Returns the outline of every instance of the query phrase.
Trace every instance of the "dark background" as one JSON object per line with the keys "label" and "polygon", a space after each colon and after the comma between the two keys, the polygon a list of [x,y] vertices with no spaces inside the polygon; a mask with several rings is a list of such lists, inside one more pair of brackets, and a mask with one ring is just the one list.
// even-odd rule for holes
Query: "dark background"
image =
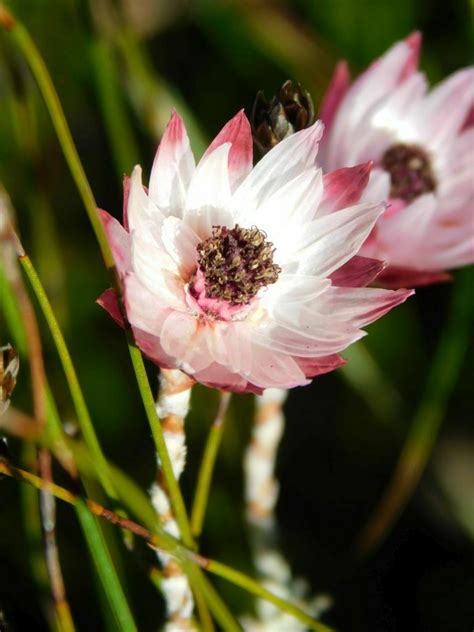
{"label": "dark background", "polygon": [[[309,579],[313,590],[331,593],[335,604],[324,620],[344,632],[465,632],[474,626],[474,573],[472,540],[474,531],[472,341],[452,390],[442,408],[440,433],[421,483],[381,547],[368,557],[357,556],[356,539],[386,487],[419,404],[430,400],[426,385],[439,342],[456,324],[460,312],[473,306],[472,269],[456,273],[453,283],[421,289],[410,301],[371,327],[364,343],[379,365],[389,397],[376,379],[360,390],[348,373],[339,371],[291,393],[286,408],[288,421],[277,466],[282,489],[278,508],[282,545],[296,573]],[[345,56],[356,74],[394,42],[419,28],[424,36],[422,66],[434,83],[470,62],[471,28],[468,3],[436,0],[388,2],[340,0],[277,2],[241,0],[197,1],[82,2],[70,0],[19,0],[11,5],[33,35],[51,72],[98,203],[119,217],[122,202],[121,178],[138,160],[149,170],[157,143],[173,104],[184,116],[197,154],[239,108],[250,107],[258,88],[270,97],[287,77],[304,83],[318,104],[337,60]],[[94,238],[37,89],[19,53],[3,33],[0,37],[0,178],[17,208],[19,230],[58,311],[105,453],[145,488],[154,477],[153,449],[122,334],[93,302],[108,283]],[[28,539],[28,503],[35,502],[31,492],[10,481],[0,481],[0,604],[13,631],[46,630],[43,592],[34,571],[36,545]],[[202,551],[251,573],[251,565],[242,513],[242,455],[249,433],[253,398],[235,397],[215,475]],[[114,630],[100,615],[101,596],[72,510],[59,506],[58,536],[68,595],[79,630]],[[122,573],[141,631],[156,630],[162,606],[137,559],[121,550]],[[189,465],[182,481],[190,499],[206,432],[216,407],[215,395],[197,387],[189,420]],[[53,344],[45,332],[44,343],[48,373],[64,421],[74,421],[74,413]],[[226,583],[218,586],[234,610],[251,608],[247,596]],[[28,374],[25,369],[12,402],[20,409],[31,411]],[[28,464],[28,447],[13,437],[9,446],[16,461]],[[10,338],[0,314],[1,343]],[[452,307],[461,285],[463,296]],[[58,481],[68,484],[58,468]]]}

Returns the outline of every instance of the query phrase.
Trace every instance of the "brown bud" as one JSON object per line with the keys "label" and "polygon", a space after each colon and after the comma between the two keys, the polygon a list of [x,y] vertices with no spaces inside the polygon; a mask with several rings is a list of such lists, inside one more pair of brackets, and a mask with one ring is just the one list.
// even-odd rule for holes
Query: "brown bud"
{"label": "brown bud", "polygon": [[9,345],[0,348],[0,415],[5,412],[9,404],[9,398],[15,386],[19,367],[19,360],[18,355],[14,349]]}
{"label": "brown bud", "polygon": [[314,106],[309,92],[303,89],[299,83],[294,88],[292,81],[288,80],[282,86],[276,95],[268,103],[263,92],[259,91],[255,100],[251,117],[252,128],[254,143],[258,151],[263,155],[282,140],[292,134],[308,127],[314,122],[315,118]]}

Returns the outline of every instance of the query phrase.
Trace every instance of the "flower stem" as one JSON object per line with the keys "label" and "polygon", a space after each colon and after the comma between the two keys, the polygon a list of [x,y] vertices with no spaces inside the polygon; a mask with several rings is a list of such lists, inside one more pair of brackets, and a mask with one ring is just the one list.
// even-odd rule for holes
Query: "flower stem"
{"label": "flower stem", "polygon": [[241,627],[220,597],[208,578],[203,574],[200,568],[193,568],[199,575],[201,582],[200,587],[215,618],[225,632],[240,632]]}
{"label": "flower stem", "polygon": [[60,357],[73,400],[82,434],[93,456],[100,482],[109,497],[116,500],[118,497],[113,484],[107,461],[100,446],[74,366],[63,335],[43,286],[28,256],[20,256],[20,262],[26,274],[46,320]]}
{"label": "flower stem", "polygon": [[127,632],[136,632],[137,628],[134,621],[125,597],[117,575],[113,572],[108,572],[108,569],[114,565],[105,541],[104,536],[97,523],[95,518],[90,512],[82,499],[75,499],[75,508],[85,537],[92,555],[96,570],[106,594],[108,602],[115,616],[118,625],[118,629]]}
{"label": "flower stem", "polygon": [[[236,585],[250,593],[272,603],[279,608],[290,614],[316,632],[332,632],[331,628],[313,619],[296,606],[276,596],[247,575],[215,560],[208,559],[184,547],[177,541],[163,531],[154,533],[137,523],[122,517],[92,500],[83,498],[56,484],[45,481],[33,474],[12,465],[4,459],[0,458],[0,473],[29,484],[38,489],[45,489],[56,497],[71,505],[76,506],[79,502],[83,503],[91,513],[135,534],[145,540],[150,546],[167,552],[186,566],[186,561],[195,563],[199,567]],[[218,607],[222,608],[222,604]]]}
{"label": "flower stem", "polygon": [[166,445],[162,427],[156,410],[155,403],[146,372],[143,360],[141,353],[132,341],[129,332],[129,350],[146,413],[149,421],[157,453],[159,456],[162,470],[183,542],[188,547],[193,548],[194,544],[183,498],[180,489],[173,471],[172,465]]}
{"label": "flower stem", "polygon": [[314,619],[305,613],[299,608],[272,593],[255,580],[239,571],[217,561],[208,559],[195,555],[194,557],[198,563],[200,562],[202,567],[209,572],[217,576],[221,577],[242,588],[248,592],[273,604],[280,609],[290,614],[297,619],[316,632],[331,632],[330,628]]}
{"label": "flower stem", "polygon": [[[54,126],[65,157],[87,212],[100,247],[105,264],[111,275],[113,285],[120,294],[121,289],[113,258],[104,229],[98,215],[96,202],[76,149],[58,96],[46,66],[36,46],[24,26],[14,18],[7,8],[0,6],[0,25],[9,31],[22,51],[39,86]],[[140,352],[133,343],[128,332],[128,345],[134,369],[138,370],[137,379],[150,426],[163,467],[164,474],[183,539],[188,545],[192,545],[191,533],[180,490],[173,473],[160,426]],[[82,420],[87,423],[86,417],[88,414],[76,377],[74,391],[78,403],[84,404],[81,408]],[[100,448],[91,423],[87,430],[91,445],[96,442],[94,454],[98,457]],[[62,340],[61,348],[67,352],[62,335],[54,317],[57,341]],[[100,470],[106,492],[110,493],[111,483],[105,480],[104,470]],[[101,453],[98,464],[103,465],[106,461]],[[69,365],[73,367],[68,352]]]}
{"label": "flower stem", "polygon": [[194,536],[199,537],[202,531],[203,524],[208,500],[211,481],[217,454],[221,442],[226,414],[230,402],[231,394],[223,391],[220,394],[220,400],[218,410],[215,418],[210,429],[203,456],[198,476],[198,480],[192,509],[191,520],[191,529]]}

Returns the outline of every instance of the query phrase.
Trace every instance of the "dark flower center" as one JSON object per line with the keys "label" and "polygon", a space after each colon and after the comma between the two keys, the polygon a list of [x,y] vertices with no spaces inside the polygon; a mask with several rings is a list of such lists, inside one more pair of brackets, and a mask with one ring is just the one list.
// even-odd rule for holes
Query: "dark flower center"
{"label": "dark flower center", "polygon": [[255,227],[249,228],[242,228],[237,225],[231,230],[223,226],[214,226],[211,237],[199,243],[197,247],[199,267],[204,276],[207,297],[226,300],[235,305],[242,305],[247,303],[257,294],[260,289],[276,282],[281,270],[279,266],[273,263],[273,255],[275,250],[272,243],[266,240],[266,234]]}
{"label": "dark flower center", "polygon": [[390,174],[391,180],[391,189],[390,196],[393,198],[400,198],[408,202],[425,193],[436,189],[436,181],[431,166],[429,158],[422,148],[416,145],[408,145],[399,143],[392,146],[385,152],[382,158],[382,167]]}

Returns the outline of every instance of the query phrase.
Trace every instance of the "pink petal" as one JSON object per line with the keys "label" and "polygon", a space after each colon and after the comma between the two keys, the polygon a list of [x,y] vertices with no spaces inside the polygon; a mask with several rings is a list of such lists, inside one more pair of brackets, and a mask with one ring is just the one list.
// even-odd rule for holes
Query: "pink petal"
{"label": "pink petal", "polygon": [[221,131],[213,141],[205,153],[205,157],[224,143],[231,143],[231,147],[228,160],[229,176],[232,191],[234,190],[251,171],[253,163],[253,144],[251,130],[249,122],[242,109],[225,125]]}
{"label": "pink petal", "polygon": [[354,152],[353,143],[374,131],[371,120],[381,100],[390,96],[393,91],[410,76],[414,70],[415,62],[418,51],[416,43],[417,38],[413,36],[406,41],[399,42],[393,46],[354,81],[341,100],[328,134],[323,135],[321,151],[323,168],[328,171],[345,166],[351,166],[377,156]]}
{"label": "pink petal", "polygon": [[376,239],[379,247],[390,264],[399,267],[405,267],[421,269],[426,269],[426,256],[432,257],[434,253],[429,233],[436,218],[437,204],[436,196],[430,193],[419,196],[412,202],[397,212],[381,217],[376,226]]}
{"label": "pink petal", "polygon": [[453,277],[449,273],[441,271],[438,272],[424,271],[406,268],[406,269],[389,266],[377,279],[378,284],[385,288],[392,289],[405,288],[407,287],[412,288],[430,285],[436,283],[452,281]]}
{"label": "pink petal", "polygon": [[[343,287],[364,287],[368,285],[377,278],[387,266],[387,263],[379,260],[356,255],[340,268],[331,274],[330,278],[334,286]],[[399,287],[407,287],[405,284]],[[410,284],[408,287],[412,287]]]}
{"label": "pink petal", "polygon": [[276,316],[274,324],[252,335],[254,343],[273,351],[287,355],[310,358],[324,356],[340,352],[364,336],[366,334],[357,327],[327,315],[323,315],[313,310],[306,308],[298,311],[298,315],[291,315],[285,318],[280,314]]}
{"label": "pink petal", "polygon": [[161,346],[159,337],[150,334],[136,327],[132,327],[135,342],[147,358],[153,362],[161,368],[177,368],[176,362],[168,355],[164,351]]}
{"label": "pink petal", "polygon": [[294,358],[304,373],[307,378],[313,378],[334,370],[344,365],[347,361],[338,354],[333,354],[328,356],[315,358],[305,358],[296,357]]}
{"label": "pink petal", "polygon": [[129,193],[130,189],[130,177],[124,174],[123,181],[123,211],[122,209],[123,217],[123,224],[124,228],[128,231],[129,230],[128,219],[128,213],[127,213]]}
{"label": "pink petal", "polygon": [[433,147],[443,150],[445,145],[457,134],[461,131],[473,105],[474,95],[474,68],[466,68],[455,73],[432,90],[425,100],[419,114],[418,121],[420,128],[426,136],[426,141]]}
{"label": "pink petal", "polygon": [[325,175],[323,180],[324,192],[323,198],[320,209],[324,213],[336,211],[357,204],[360,200],[362,194],[368,183],[371,170],[373,163],[370,161],[367,163],[348,168],[344,168],[337,170]]}
{"label": "pink petal", "polygon": [[259,395],[263,394],[263,389],[251,383],[244,377],[238,373],[234,373],[215,363],[213,363],[203,370],[196,373],[192,376],[199,382],[212,388],[217,388],[238,393],[253,393]]}
{"label": "pink petal", "polygon": [[247,377],[249,382],[261,388],[292,388],[296,386],[302,386],[309,383],[303,371],[292,356],[258,345],[254,345],[251,371]]}
{"label": "pink petal", "polygon": [[[162,324],[160,338],[161,345],[165,353],[176,359],[178,364],[183,357],[184,358],[194,343],[193,340],[200,325],[195,317],[187,313],[172,311],[166,318]],[[185,371],[187,367],[182,367]]]}
{"label": "pink petal", "polygon": [[338,108],[350,85],[351,79],[347,63],[341,60],[337,65],[328,88],[323,98],[320,110],[320,118],[324,124],[326,129],[327,134]]}
{"label": "pink petal", "polygon": [[130,235],[117,220],[104,210],[98,209],[100,218],[106,233],[112,252],[118,272],[122,276],[131,269],[131,248]]}
{"label": "pink petal", "polygon": [[106,310],[113,319],[120,327],[124,328],[125,326],[124,320],[121,311],[119,304],[117,295],[114,289],[108,287],[101,295],[96,301],[96,303]]}
{"label": "pink petal", "polygon": [[418,67],[422,40],[422,35],[419,31],[415,31],[404,40],[410,52],[407,58],[404,66],[401,71],[400,80],[404,80],[416,71]]}
{"label": "pink petal", "polygon": [[189,185],[195,168],[194,159],[184,124],[182,120],[177,113],[173,112],[157,151],[150,176],[149,194],[154,203],[166,214],[181,217]]}
{"label": "pink petal", "polygon": [[354,327],[362,327],[375,321],[396,306],[404,302],[413,294],[413,290],[400,289],[395,291],[382,289],[368,288],[346,288],[332,287],[323,296],[324,302],[319,304],[319,309],[328,316],[333,316],[350,324]]}
{"label": "pink petal", "polygon": [[131,273],[126,276],[124,282],[124,300],[127,316],[131,325],[156,336],[160,336],[163,324],[170,313],[174,310],[164,302],[161,297],[149,291],[146,287],[135,274]]}

